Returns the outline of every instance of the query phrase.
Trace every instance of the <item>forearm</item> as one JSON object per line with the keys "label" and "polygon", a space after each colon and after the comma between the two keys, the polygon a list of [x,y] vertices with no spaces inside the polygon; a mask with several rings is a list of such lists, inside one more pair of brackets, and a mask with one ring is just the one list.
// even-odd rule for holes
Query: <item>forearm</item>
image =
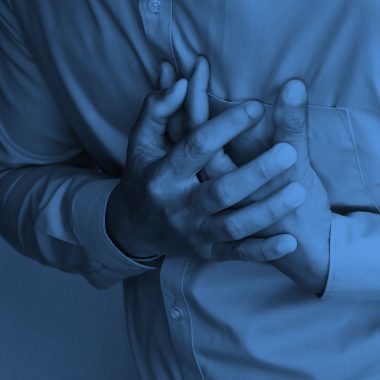
{"label": "forearm", "polygon": [[93,170],[68,166],[32,166],[2,171],[0,186],[0,208],[1,216],[0,229],[3,236],[20,252],[42,263],[69,272],[79,272],[96,286],[101,287],[110,285],[125,278],[145,272],[149,268],[126,257],[112,242],[105,230],[105,211],[108,198],[118,179],[108,177]]}

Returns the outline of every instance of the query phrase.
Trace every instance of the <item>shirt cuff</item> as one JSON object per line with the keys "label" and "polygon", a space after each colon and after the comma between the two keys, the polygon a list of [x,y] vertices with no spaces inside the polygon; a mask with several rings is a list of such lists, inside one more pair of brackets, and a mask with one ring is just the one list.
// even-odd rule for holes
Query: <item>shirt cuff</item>
{"label": "shirt cuff", "polygon": [[377,236],[369,225],[365,223],[365,217],[361,221],[351,217],[333,214],[330,243],[330,266],[327,284],[321,300],[329,298],[360,300],[380,300],[380,256],[378,242],[373,241],[373,236]]}
{"label": "shirt cuff", "polygon": [[111,277],[108,282],[106,278],[100,279],[105,283],[110,282],[114,283],[127,278],[138,275],[150,270],[154,270],[156,266],[145,265],[134,260],[125,255],[112,241],[108,235],[106,230],[105,221],[106,208],[108,199],[112,191],[119,181],[118,179],[103,179],[89,182],[79,189],[74,198],[72,212],[72,217],[73,229],[77,239],[84,248],[91,259],[99,262],[105,267],[104,276]]}

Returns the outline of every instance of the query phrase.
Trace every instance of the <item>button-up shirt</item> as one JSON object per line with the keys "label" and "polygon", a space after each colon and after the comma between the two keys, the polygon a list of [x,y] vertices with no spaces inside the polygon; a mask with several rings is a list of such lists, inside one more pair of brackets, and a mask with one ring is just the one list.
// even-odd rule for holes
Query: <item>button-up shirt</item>
{"label": "button-up shirt", "polygon": [[[1,234],[23,254],[65,271],[79,272],[96,286],[103,287],[124,279],[126,315],[131,351],[127,360],[135,365],[141,379],[282,379],[378,379],[380,371],[380,172],[377,167],[380,160],[380,2],[375,0],[207,0],[156,0],[52,1],[0,0],[0,196]],[[168,255],[159,269],[137,263],[118,250],[105,231],[105,210],[108,196],[119,180],[127,151],[128,135],[146,94],[156,87],[160,62],[166,60],[174,64],[179,77],[189,77],[197,55],[206,55],[212,70],[209,92],[211,113],[216,114],[241,101],[254,98],[263,101],[267,112],[259,125],[235,139],[227,148],[238,164],[252,159],[270,147],[274,128],[271,113],[279,89],[286,80],[296,77],[304,80],[309,87],[308,140],[311,162],[327,190],[334,214],[330,242],[330,265],[327,286],[321,299],[307,292],[270,264],[236,261],[221,263],[205,261],[191,254],[179,257]]]}

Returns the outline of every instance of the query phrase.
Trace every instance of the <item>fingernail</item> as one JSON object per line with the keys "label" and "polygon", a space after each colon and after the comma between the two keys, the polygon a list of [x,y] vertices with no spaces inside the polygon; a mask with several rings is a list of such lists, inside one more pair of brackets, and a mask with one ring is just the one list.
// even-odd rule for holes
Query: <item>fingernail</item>
{"label": "fingernail", "polygon": [[283,91],[283,98],[289,105],[298,106],[299,106],[305,103],[307,99],[307,93],[305,84],[300,80],[291,80],[285,84]]}
{"label": "fingernail", "polygon": [[273,147],[273,151],[275,155],[276,159],[280,164],[283,167],[289,167],[295,163],[297,159],[297,152],[295,148],[291,145],[287,143],[279,143]]}
{"label": "fingernail", "polygon": [[285,191],[286,191],[285,198],[286,204],[293,207],[297,207],[304,203],[306,195],[304,187],[297,183],[293,183],[289,185],[288,186]]}
{"label": "fingernail", "polygon": [[262,104],[260,102],[256,101],[250,101],[246,103],[245,108],[246,113],[252,118],[255,119],[261,116],[264,112],[264,108]]}
{"label": "fingernail", "polygon": [[174,84],[166,89],[162,92],[162,96],[165,98],[172,96],[174,93],[181,94],[178,96],[182,96],[182,93],[186,93],[187,89],[187,85],[188,81],[186,79],[180,78],[182,79],[177,80]]}
{"label": "fingernail", "polygon": [[174,83],[174,85],[169,89],[174,92],[176,88],[181,87],[187,87],[188,82],[187,79],[183,78],[182,78],[178,80]]}
{"label": "fingernail", "polygon": [[282,238],[279,242],[277,247],[278,251],[284,254],[290,253],[296,250],[297,246],[297,240],[293,237],[290,234],[289,236]]}

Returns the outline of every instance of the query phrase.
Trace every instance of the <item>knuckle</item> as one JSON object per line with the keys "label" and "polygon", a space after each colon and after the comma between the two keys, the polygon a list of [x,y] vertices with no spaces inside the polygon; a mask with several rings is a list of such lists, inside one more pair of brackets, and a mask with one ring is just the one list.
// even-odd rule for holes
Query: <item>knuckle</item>
{"label": "knuckle", "polygon": [[229,123],[233,126],[243,126],[247,125],[252,121],[249,117],[246,112],[239,108],[240,109],[233,110],[233,112],[231,112],[229,119]]}
{"label": "knuckle", "polygon": [[229,240],[240,240],[242,237],[242,229],[236,217],[228,217],[223,220],[222,227],[221,226],[223,236]]}
{"label": "knuckle", "polygon": [[272,261],[278,258],[279,248],[279,244],[271,239],[267,239],[269,240],[265,240],[261,246],[261,260],[264,261]]}
{"label": "knuckle", "polygon": [[161,199],[163,194],[163,188],[160,180],[156,178],[153,178],[149,180],[146,185],[146,192],[149,198],[155,200]]}
{"label": "knuckle", "polygon": [[[196,192],[192,191],[190,191],[185,198],[186,202],[186,207],[189,212],[193,215],[197,215],[198,216],[204,214],[204,203],[201,201],[199,199]],[[199,227],[203,227],[203,225],[199,225]]]}
{"label": "knuckle", "polygon": [[202,133],[201,132],[197,132],[189,135],[186,142],[186,149],[190,157],[198,158],[207,155],[208,151],[207,146],[208,148],[208,140],[206,136]]}
{"label": "knuckle", "polygon": [[304,116],[295,110],[292,112],[288,112],[284,117],[284,122],[286,126],[290,129],[298,130],[300,126],[304,123]]}
{"label": "knuckle", "polygon": [[306,122],[305,114],[299,109],[282,109],[277,111],[275,119],[278,125],[279,124],[287,131],[291,133],[303,133],[303,127]]}
{"label": "knuckle", "polygon": [[224,182],[220,181],[214,181],[210,186],[209,191],[211,199],[214,203],[221,207],[225,208],[229,206],[230,206],[233,195],[233,190],[229,185]]}
{"label": "knuckle", "polygon": [[242,244],[238,244],[234,246],[233,254],[234,258],[235,258],[239,260],[246,261],[248,260],[248,256],[247,251],[244,245]]}
{"label": "knuckle", "polygon": [[271,172],[268,167],[268,163],[263,159],[259,159],[256,168],[256,174],[260,181],[265,182],[269,180],[271,176],[270,173]]}
{"label": "knuckle", "polygon": [[266,244],[261,244],[259,249],[260,255],[260,260],[263,261],[269,261],[270,259],[270,253]]}
{"label": "knuckle", "polygon": [[183,224],[180,216],[170,205],[166,204],[162,209],[162,214],[165,219],[176,233],[183,238],[183,241],[189,243],[189,241],[186,237],[186,234],[183,233]]}
{"label": "knuckle", "polygon": [[274,221],[278,219],[278,207],[272,202],[268,202],[266,209],[266,211],[268,218],[270,221]]}

